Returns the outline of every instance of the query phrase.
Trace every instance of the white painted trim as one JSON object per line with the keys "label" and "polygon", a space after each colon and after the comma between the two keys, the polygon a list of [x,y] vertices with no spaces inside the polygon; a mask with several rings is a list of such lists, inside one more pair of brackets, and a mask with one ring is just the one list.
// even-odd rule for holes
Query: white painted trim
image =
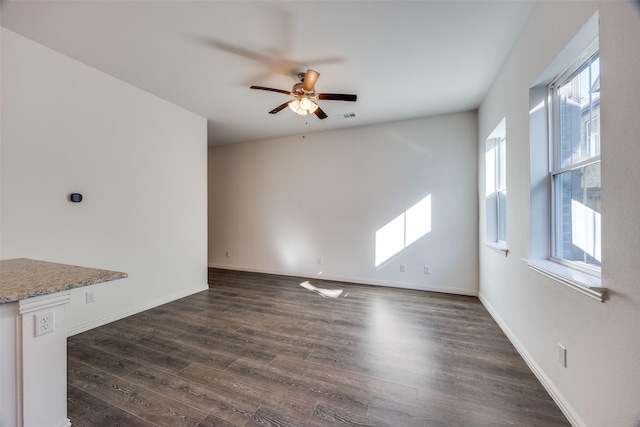
{"label": "white painted trim", "polygon": [[126,310],[103,317],[67,330],[67,337],[69,337],[124,318],[156,307],[194,294],[208,289],[208,285],[203,285],[203,286],[176,293]]}
{"label": "white painted trim", "polygon": [[501,254],[506,257],[508,256],[509,250],[505,242],[490,242],[486,241],[484,242],[483,242],[485,246]]}
{"label": "white painted trim", "polygon": [[37,296],[18,301],[18,313],[23,314],[67,304],[70,300],[70,291],[61,291],[56,293]]}
{"label": "white painted trim", "polygon": [[523,259],[527,264],[530,269],[539,273],[575,290],[585,295],[602,302],[606,299],[607,293],[607,288],[601,286],[601,278],[589,275],[585,273],[564,266],[558,263],[546,260],[530,259]]}
{"label": "white painted trim", "polygon": [[416,290],[471,296],[477,296],[477,292],[466,289],[450,287],[442,287],[406,282],[374,281],[372,280],[341,276],[319,275],[312,276],[308,274],[302,273],[296,274],[265,269],[249,267],[222,265],[209,262],[208,266],[212,268],[258,273],[287,276],[292,277],[303,277],[307,279],[314,279],[334,281],[358,284],[374,286],[381,286],[405,289]]}
{"label": "white painted trim", "polygon": [[547,391],[571,424],[575,427],[586,426],[569,403],[555,386],[548,376],[544,372],[506,324],[483,295],[479,293],[478,298],[505,334],[509,340],[514,346],[520,355],[536,377]]}

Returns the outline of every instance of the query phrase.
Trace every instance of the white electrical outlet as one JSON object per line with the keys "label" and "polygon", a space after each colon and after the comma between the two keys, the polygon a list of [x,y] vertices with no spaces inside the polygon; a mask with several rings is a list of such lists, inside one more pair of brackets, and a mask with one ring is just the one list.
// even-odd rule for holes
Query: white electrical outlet
{"label": "white electrical outlet", "polygon": [[230,258],[231,256],[231,251],[226,251],[225,255],[226,255],[227,258]]}
{"label": "white electrical outlet", "polygon": [[318,265],[322,265],[323,264],[323,260],[322,257],[318,257],[317,259],[317,263]]}
{"label": "white electrical outlet", "polygon": [[95,300],[95,296],[93,291],[87,291],[86,294],[86,303],[93,303]]}
{"label": "white electrical outlet", "polygon": [[558,360],[561,365],[566,368],[567,366],[567,350],[563,345],[559,344],[558,345]]}
{"label": "white electrical outlet", "polygon": [[34,314],[35,332],[35,336],[39,336],[50,333],[55,331],[55,320],[54,311],[44,313],[40,314]]}
{"label": "white electrical outlet", "polygon": [[430,274],[430,267],[428,266],[424,266],[424,274]]}
{"label": "white electrical outlet", "polygon": [[404,264],[400,264],[400,272],[405,272],[405,266]]}

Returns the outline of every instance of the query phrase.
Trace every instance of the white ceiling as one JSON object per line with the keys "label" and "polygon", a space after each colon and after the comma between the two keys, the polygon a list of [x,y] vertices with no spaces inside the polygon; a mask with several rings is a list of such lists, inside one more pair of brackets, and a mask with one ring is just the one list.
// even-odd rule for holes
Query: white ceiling
{"label": "white ceiling", "polygon": [[[2,1],[1,6],[2,26],[207,118],[210,145],[234,143],[476,109],[491,85],[534,6],[534,1],[210,1],[56,1]],[[316,86],[318,92],[358,94],[358,102],[319,101],[329,118],[321,121],[315,116],[301,117],[286,109],[275,115],[268,115],[268,111],[286,101],[287,95],[248,89],[253,84],[288,90],[297,82],[296,74],[310,67],[321,74]],[[357,116],[351,119],[337,119],[336,115],[353,112]]]}

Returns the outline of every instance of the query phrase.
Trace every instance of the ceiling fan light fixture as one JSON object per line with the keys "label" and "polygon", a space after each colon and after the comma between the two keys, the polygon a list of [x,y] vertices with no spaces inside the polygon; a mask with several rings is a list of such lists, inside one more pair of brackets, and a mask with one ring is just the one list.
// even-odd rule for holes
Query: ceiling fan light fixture
{"label": "ceiling fan light fixture", "polygon": [[317,103],[316,103],[307,97],[304,96],[289,103],[290,109],[299,115],[305,116],[314,113],[318,107]]}

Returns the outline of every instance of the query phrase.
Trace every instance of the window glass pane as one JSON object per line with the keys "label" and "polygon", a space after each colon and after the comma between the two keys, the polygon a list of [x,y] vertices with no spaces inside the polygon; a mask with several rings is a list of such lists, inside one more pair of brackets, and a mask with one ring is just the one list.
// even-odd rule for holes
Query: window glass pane
{"label": "window glass pane", "polygon": [[559,86],[557,93],[558,117],[558,131],[559,145],[557,155],[559,156],[557,164],[562,168],[596,156],[600,155],[599,125],[600,91],[599,57],[597,55],[592,58],[566,81]]}
{"label": "window glass pane", "polygon": [[486,140],[486,157],[485,161],[486,167],[486,236],[487,242],[506,244],[506,130],[506,116],[499,123]]}
{"label": "window glass pane", "polygon": [[507,204],[506,185],[506,138],[500,136],[496,142],[497,153],[496,168],[497,207],[497,241],[506,242],[506,208]]}
{"label": "window glass pane", "polygon": [[507,239],[506,228],[506,191],[501,191],[497,193],[498,197],[498,241],[505,241],[505,243]]}
{"label": "window glass pane", "polygon": [[555,229],[554,256],[569,261],[582,262],[594,266],[600,266],[601,260],[601,240],[600,169],[600,162],[555,175],[554,180],[554,225]]}
{"label": "window glass pane", "polygon": [[497,167],[497,188],[501,189],[506,187],[506,138],[500,138],[497,143],[498,152]]}

